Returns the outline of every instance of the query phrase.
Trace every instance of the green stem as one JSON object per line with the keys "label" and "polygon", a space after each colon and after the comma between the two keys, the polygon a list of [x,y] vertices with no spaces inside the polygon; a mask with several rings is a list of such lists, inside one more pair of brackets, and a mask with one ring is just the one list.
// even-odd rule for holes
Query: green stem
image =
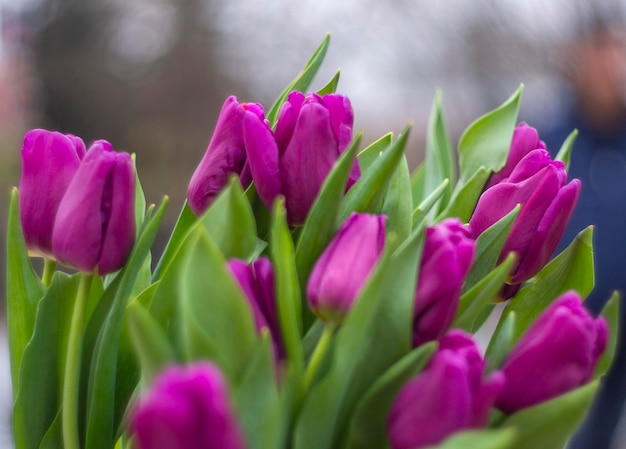
{"label": "green stem", "polygon": [[80,449],[80,441],[78,425],[78,397],[80,381],[80,373],[85,307],[87,302],[93,274],[81,273],[79,286],[72,316],[68,344],[63,387],[62,426],[63,433],[64,449]]}
{"label": "green stem", "polygon": [[306,391],[308,390],[311,384],[314,379],[320,364],[328,348],[335,330],[335,326],[330,324],[325,324],[322,334],[319,339],[309,362],[305,375],[304,386]]}
{"label": "green stem", "polygon": [[44,256],[44,267],[42,277],[42,283],[46,288],[50,286],[54,272],[56,271],[57,264],[56,260]]}

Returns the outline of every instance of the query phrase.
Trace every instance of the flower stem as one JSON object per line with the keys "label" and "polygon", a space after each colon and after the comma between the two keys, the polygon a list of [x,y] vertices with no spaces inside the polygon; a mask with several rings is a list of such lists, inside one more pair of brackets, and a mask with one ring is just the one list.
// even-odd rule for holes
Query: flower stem
{"label": "flower stem", "polygon": [[42,282],[45,288],[50,286],[52,278],[57,266],[56,260],[44,256],[44,265],[42,277]]}
{"label": "flower stem", "polygon": [[88,298],[93,274],[81,273],[80,277],[80,281],[73,311],[69,335],[63,387],[62,425],[64,449],[80,449],[80,441],[78,425],[78,395],[80,383],[80,373],[83,331],[85,308]]}
{"label": "flower stem", "polygon": [[334,334],[335,326],[330,324],[326,324],[309,362],[305,375],[304,387],[306,392],[308,390],[314,379],[322,359],[326,352]]}

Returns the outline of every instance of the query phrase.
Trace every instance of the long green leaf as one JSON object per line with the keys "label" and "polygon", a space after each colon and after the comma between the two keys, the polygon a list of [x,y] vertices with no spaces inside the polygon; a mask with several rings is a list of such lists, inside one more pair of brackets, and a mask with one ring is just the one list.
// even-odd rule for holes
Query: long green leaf
{"label": "long green leaf", "polygon": [[455,433],[440,444],[436,446],[429,446],[424,449],[510,449],[516,440],[517,432],[511,428],[504,429],[472,430]]}
{"label": "long green leaf", "polygon": [[412,227],[412,203],[410,179],[408,164],[405,156],[403,156],[390,180],[384,199],[381,213],[387,217],[386,229],[388,233],[395,233],[397,237],[397,243],[399,244],[405,240],[410,234]]}
{"label": "long green leaf", "polygon": [[570,162],[571,154],[575,141],[579,133],[577,129],[574,129],[567,137],[560,148],[554,160],[559,160],[564,162],[566,170],[568,170]]}
{"label": "long green leaf", "polygon": [[605,305],[601,314],[607,321],[609,332],[607,346],[604,352],[598,361],[595,371],[594,377],[602,376],[607,372],[611,365],[616,354],[618,337],[621,331],[619,322],[620,310],[620,293],[616,291]]}
{"label": "long green leaf", "polygon": [[490,172],[486,168],[481,166],[474,173],[466,182],[460,181],[457,185],[452,197],[445,210],[437,217],[436,221],[440,221],[448,217],[456,217],[463,222],[468,222],[474,210],[485,184],[490,176]]}
{"label": "long green leaf", "polygon": [[185,201],[165,249],[153,273],[153,282],[159,280],[163,274],[167,269],[178,252],[182,244],[193,225],[198,221],[198,219],[191,210],[187,202]]}

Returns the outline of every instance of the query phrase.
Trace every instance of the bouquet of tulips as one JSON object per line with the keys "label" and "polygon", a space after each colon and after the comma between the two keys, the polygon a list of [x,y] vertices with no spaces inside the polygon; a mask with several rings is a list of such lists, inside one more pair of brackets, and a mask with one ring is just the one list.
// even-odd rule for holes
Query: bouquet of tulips
{"label": "bouquet of tulips", "polygon": [[[79,137],[37,129],[26,133],[22,150],[22,178],[12,195],[8,232],[8,325],[14,400],[13,427],[16,449],[162,449],[276,449],[561,448],[580,425],[614,353],[619,298],[611,298],[600,317],[592,317],[581,302],[593,287],[592,228],[582,230],[563,252],[552,257],[580,193],[580,181],[567,179],[566,171],[575,133],[568,138],[553,160],[533,127],[517,123],[521,87],[509,100],[468,126],[454,151],[445,127],[440,98],[436,95],[429,124],[425,162],[411,174],[404,154],[410,128],[395,136],[389,134],[363,148],[360,133],[353,133],[353,112],[348,98],[336,92],[339,74],[317,92],[306,93],[329,45],[327,37],[301,72],[266,113],[261,105],[226,99],[206,151],[188,186],[187,198],[163,254],[153,263],[150,250],[168,203],[147,207],[132,156],[99,139],[87,148]],[[507,301],[487,348],[483,352],[473,337],[499,303]],[[31,264],[33,254],[45,258],[41,275]]]}

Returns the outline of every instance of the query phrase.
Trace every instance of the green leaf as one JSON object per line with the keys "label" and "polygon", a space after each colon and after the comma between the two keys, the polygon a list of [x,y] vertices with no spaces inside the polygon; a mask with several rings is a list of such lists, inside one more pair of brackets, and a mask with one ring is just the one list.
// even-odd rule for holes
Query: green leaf
{"label": "green leaf", "polygon": [[619,321],[620,311],[620,296],[619,292],[615,291],[602,310],[601,314],[607,321],[609,333],[608,334],[608,340],[606,349],[598,361],[594,374],[594,378],[604,375],[611,366],[617,350],[617,342],[620,331]]}
{"label": "green leaf", "polygon": [[562,449],[570,437],[581,424],[591,403],[599,383],[595,381],[587,385],[533,407],[526,408],[512,415],[502,423],[502,428],[512,428],[516,430],[517,438],[507,449]]}
{"label": "green leaf", "polygon": [[487,275],[472,288],[462,295],[456,317],[452,327],[456,328],[460,328],[472,333],[476,332],[484,322],[485,317],[482,313],[496,298],[513,267],[515,260],[515,255],[511,252],[504,262]]}
{"label": "green leaf", "polygon": [[236,176],[231,176],[227,187],[221,192],[202,217],[201,221],[224,255],[225,259],[236,258],[246,260],[254,253],[257,244],[256,227],[253,211]]}
{"label": "green leaf", "polygon": [[[335,234],[338,228],[337,224],[340,206],[345,190],[350,172],[353,166],[361,136],[359,133],[348,148],[340,157],[326,179],[307,217],[297,242],[295,258],[302,301],[306,300],[306,283],[315,263]],[[314,318],[305,304],[302,308],[304,330],[308,329]]]}
{"label": "green leaf", "polygon": [[505,164],[517,119],[523,86],[520,86],[514,94],[502,105],[473,122],[466,130],[460,138],[458,146],[461,178],[466,180],[472,178],[481,167],[486,168],[488,173],[501,169]]}
{"label": "green leaf", "polygon": [[284,199],[282,198],[274,204],[271,246],[271,253],[275,274],[277,308],[283,341],[288,359],[299,372],[303,372],[302,327],[302,310],[300,287],[295,262],[295,252],[292,238],[287,225]]}
{"label": "green leaf", "polygon": [[412,312],[423,232],[415,233],[390,256],[388,244],[385,254],[351,309],[336,336],[331,354],[332,359],[328,370],[318,383],[314,383],[303,405],[294,433],[294,449],[322,449],[343,447],[343,440],[346,436],[340,432],[347,425],[355,407],[372,384],[390,366],[408,353],[411,345],[411,332]]}
{"label": "green leaf", "polygon": [[569,168],[571,153],[574,143],[579,133],[577,129],[574,129],[568,136],[563,143],[558,152],[556,156],[555,160],[559,160],[564,162],[566,170],[570,169]]}
{"label": "green leaf", "polygon": [[47,431],[38,449],[63,449],[62,429],[62,425],[61,410],[59,410],[52,424]]}
{"label": "green leaf", "polygon": [[159,280],[167,269],[178,252],[182,244],[193,225],[199,220],[197,218],[191,210],[187,202],[185,202],[163,253],[153,273],[153,282]]}
{"label": "green leaf", "polygon": [[145,196],[138,174],[136,162],[136,154],[132,153],[132,158],[135,174],[135,218],[136,232],[138,236],[140,230],[143,223],[146,211],[146,201]]}
{"label": "green leaf", "polygon": [[361,151],[358,155],[359,164],[362,172],[363,173],[367,172],[375,161],[381,156],[383,152],[387,150],[393,141],[393,133],[388,133],[377,140]]}
{"label": "green leaf", "polygon": [[146,221],[126,265],[118,276],[119,280],[111,308],[98,337],[89,373],[89,384],[87,402],[86,447],[97,449],[109,449],[117,439],[116,433],[133,390],[128,387],[127,380],[132,373],[126,372],[118,372],[118,360],[123,323],[127,304],[137,277],[154,241],[168,203],[166,197],[154,216]]}
{"label": "green leaf", "polygon": [[[231,384],[236,384],[236,381],[244,372],[257,340],[256,331],[251,310],[242,290],[228,269],[226,262],[217,245],[203,227],[199,226],[192,231],[185,243],[183,267],[179,280],[179,291],[178,296],[182,310],[182,320],[181,328],[185,334],[187,345],[187,358],[191,360],[214,358]],[[199,336],[209,344],[207,352],[203,350],[204,344],[197,344]]]}
{"label": "green leaf", "polygon": [[439,187],[433,190],[415,209],[412,214],[412,220],[413,226],[415,226],[422,222],[427,215],[437,202],[443,195],[446,191],[449,183],[449,179],[444,179]]}
{"label": "green leaf", "polygon": [[464,223],[468,222],[474,210],[479,198],[490,175],[490,173],[486,168],[481,166],[474,173],[466,182],[459,182],[447,207],[437,218],[436,221],[440,221],[448,217],[457,217]]}
{"label": "green leaf", "polygon": [[411,188],[414,208],[418,207],[424,200],[425,196],[425,185],[426,167],[425,163],[421,163],[414,171],[411,175]]}
{"label": "green leaf", "polygon": [[501,318],[501,325],[498,333],[493,334],[486,352],[486,357],[488,365],[487,370],[491,372],[500,368],[508,355],[511,351],[515,342],[516,312],[511,312],[505,317]]}
{"label": "green leaf", "polygon": [[22,358],[25,348],[33,333],[36,312],[38,303],[45,293],[45,289],[33,268],[27,252],[22,230],[19,212],[18,191],[14,188],[11,195],[7,233],[7,276],[6,280],[7,304],[7,328],[10,358],[11,374],[13,389],[13,397],[17,397],[19,382],[19,372]]}
{"label": "green leaf", "polygon": [[443,116],[441,102],[441,91],[436,91],[429,120],[426,144],[425,164],[428,168],[425,174],[424,187],[424,191],[426,195],[437,189],[446,178],[449,182],[442,196],[438,211],[444,210],[451,197],[456,180],[454,155]]}
{"label": "green leaf", "polygon": [[515,341],[529,327],[546,307],[562,294],[569,290],[576,290],[582,298],[586,297],[593,288],[593,269],[592,228],[591,226],[581,232],[565,250],[546,265],[536,276],[523,286],[515,296],[508,301],[503,313],[503,319],[510,312],[515,311],[517,315],[516,332]]}
{"label": "green leaf", "polygon": [[266,117],[272,126],[275,124],[281,107],[290,92],[295,91],[305,92],[307,90],[318,71],[323,61],[327,51],[330,40],[330,36],[328,33],[319,46],[315,51],[303,69],[289,85],[284,89],[270,109]]}
{"label": "green leaf", "polygon": [[149,384],[165,365],[176,359],[174,352],[164,332],[157,322],[149,314],[139,301],[134,301],[129,305],[128,312],[128,322],[132,339],[145,379]]}
{"label": "green leaf", "polygon": [[489,273],[493,271],[498,261],[500,254],[512,227],[520,211],[520,207],[518,204],[514,209],[483,232],[476,240],[476,256],[463,287],[464,292],[468,291]]}
{"label": "green leaf", "polygon": [[397,242],[400,243],[408,237],[412,228],[412,203],[410,179],[408,164],[405,156],[403,156],[392,176],[388,186],[386,192],[381,213],[387,216],[386,231],[397,235]]}
{"label": "green leaf", "polygon": [[337,70],[337,71],[331,80],[323,87],[317,91],[318,95],[323,96],[323,95],[335,93],[337,88],[340,77],[340,70]]}
{"label": "green leaf", "polygon": [[233,392],[233,401],[237,411],[237,415],[247,441],[246,447],[252,449],[273,449],[277,448],[282,437],[281,432],[281,406],[274,376],[274,363],[271,339],[269,333],[266,329],[262,337],[257,343],[244,373]]}
{"label": "green leaf", "polygon": [[14,407],[13,426],[16,448],[21,449],[38,448],[48,430],[52,425],[61,407],[65,356],[72,312],[78,284],[77,277],[71,277],[58,271],[53,277],[53,281],[39,305],[32,338],[24,352],[20,371],[19,388]]}
{"label": "green leaf", "polygon": [[370,167],[366,172],[362,173],[361,177],[351,188],[346,195],[341,206],[340,221],[342,222],[353,212],[359,212],[380,213],[377,207],[377,199],[379,199],[380,194],[385,192],[393,174],[404,155],[404,150],[408,141],[408,137],[410,129],[408,126],[390,146]]}
{"label": "green leaf", "polygon": [[440,444],[436,446],[429,446],[424,449],[510,449],[516,440],[517,432],[511,428],[505,429],[471,430],[455,433]]}
{"label": "green leaf", "polygon": [[412,378],[418,375],[436,350],[437,345],[434,341],[421,346],[411,352],[388,369],[372,386],[358,404],[351,419],[346,449],[384,448],[387,443],[387,417],[392,404],[401,388]]}

